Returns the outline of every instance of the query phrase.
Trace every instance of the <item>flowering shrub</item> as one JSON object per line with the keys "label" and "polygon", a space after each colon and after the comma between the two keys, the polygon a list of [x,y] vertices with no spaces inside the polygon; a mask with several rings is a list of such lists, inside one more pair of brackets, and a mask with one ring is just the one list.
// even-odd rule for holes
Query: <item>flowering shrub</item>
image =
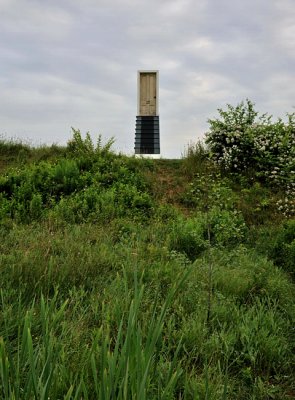
{"label": "flowering shrub", "polygon": [[242,102],[236,108],[228,104],[228,112],[218,108],[218,111],[221,117],[220,119],[209,119],[210,130],[206,135],[206,142],[209,146],[213,159],[225,169],[238,172],[243,170],[252,165],[254,155],[253,152],[253,144],[252,133],[249,128],[253,126],[256,120],[258,114],[254,109],[253,105],[248,99],[246,105]]}
{"label": "flowering shrub", "polygon": [[283,212],[287,217],[294,215],[295,207],[295,114],[287,114],[288,119],[285,124],[280,118],[276,123],[271,121],[271,117],[266,114],[259,116],[254,109],[254,105],[250,100],[246,100],[246,103],[242,102],[235,107],[228,105],[228,110],[217,109],[220,115],[220,119],[211,119],[208,121],[210,125],[210,129],[206,136],[206,143],[208,144],[213,160],[219,164],[224,170],[236,173],[252,172],[252,176],[261,179],[270,184],[275,185],[281,188],[285,191],[285,198],[278,203],[279,210]]}

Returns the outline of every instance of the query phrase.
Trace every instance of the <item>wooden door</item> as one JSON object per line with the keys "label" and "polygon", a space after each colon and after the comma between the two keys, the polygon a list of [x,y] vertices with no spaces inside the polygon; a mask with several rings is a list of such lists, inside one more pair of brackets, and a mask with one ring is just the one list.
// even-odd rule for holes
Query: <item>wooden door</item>
{"label": "wooden door", "polygon": [[139,111],[141,116],[155,116],[157,112],[157,84],[156,80],[157,76],[156,72],[140,72],[140,107]]}

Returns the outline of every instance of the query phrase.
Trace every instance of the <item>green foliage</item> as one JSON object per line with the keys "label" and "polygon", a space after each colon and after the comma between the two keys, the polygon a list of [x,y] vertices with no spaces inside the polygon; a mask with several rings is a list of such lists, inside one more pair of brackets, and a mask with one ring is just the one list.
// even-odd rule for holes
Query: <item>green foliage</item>
{"label": "green foliage", "polygon": [[244,241],[247,230],[242,214],[235,210],[231,211],[223,209],[220,209],[216,207],[211,210],[208,214],[207,221],[209,229],[210,235],[210,239],[212,244],[218,246],[226,246],[230,247],[243,242]]}
{"label": "green foliage", "polygon": [[[192,266],[189,259],[170,249],[168,234],[172,228],[159,220],[142,223],[123,217],[110,223],[56,226],[51,221],[17,227],[1,231],[2,315],[0,322],[1,350],[0,362],[3,373],[0,377],[1,397],[9,399],[13,392],[23,393],[29,398],[44,391],[52,398],[74,397],[77,393],[84,398],[95,399],[103,388],[110,398],[116,398],[124,386],[130,398],[136,398],[140,386],[148,399],[157,399],[161,393],[169,393],[167,398],[201,398],[218,399],[225,390],[227,399],[244,399],[256,392],[269,393],[267,382],[277,376],[274,382],[279,397],[284,398],[284,385],[289,385],[293,378],[293,324],[295,320],[294,287],[286,275],[265,258],[243,247],[230,250],[219,247],[211,250],[210,260],[214,264],[211,324],[206,325],[208,274],[208,243],[203,238],[205,248]],[[188,279],[181,283],[176,293],[173,289],[188,268],[192,269]],[[200,227],[199,221],[192,221],[194,232]],[[134,272],[139,278],[134,280]]]}
{"label": "green foliage", "polygon": [[183,161],[182,168],[186,176],[193,177],[197,170],[200,174],[200,171],[207,171],[210,167],[213,168],[209,159],[209,152],[207,148],[200,140],[196,144],[190,143],[185,151],[183,155]]}
{"label": "green foliage", "polygon": [[213,207],[219,207],[228,210],[233,210],[237,204],[238,198],[234,191],[230,188],[228,179],[222,178],[220,173],[207,171],[207,173],[195,173],[193,180],[189,183],[188,188],[184,194],[182,199],[183,203],[198,210],[206,212]]}
{"label": "green foliage", "polygon": [[254,182],[253,184],[241,189],[241,195],[238,200],[237,204],[237,208],[241,211],[244,217],[246,222],[250,225],[254,225],[263,224],[269,220],[276,219],[277,208],[276,203],[277,194],[272,192],[269,188],[265,186],[258,182]]}
{"label": "green foliage", "polygon": [[250,179],[254,177],[269,184],[282,188],[285,192],[284,199],[279,200],[277,204],[278,209],[287,217],[294,216],[295,210],[295,205],[294,201],[295,195],[294,179],[295,169],[295,114],[287,114],[288,120],[285,124],[280,118],[276,123],[271,121],[271,116],[264,114],[258,117],[258,113],[254,109],[254,104],[250,101],[246,99],[246,103],[242,102],[235,107],[228,105],[228,110],[217,109],[220,115],[219,119],[209,119],[210,130],[207,134],[206,141],[210,149],[213,160],[225,170],[237,174],[246,174]]}
{"label": "green foliage", "polygon": [[1,137],[0,142],[0,156],[3,157],[11,157],[22,158],[26,155],[30,155],[31,149],[29,145],[20,141],[11,140],[7,140]]}
{"label": "green foliage", "polygon": [[73,192],[79,188],[80,180],[80,172],[76,162],[73,160],[62,159],[58,164],[54,166],[51,176],[53,189],[56,194],[61,193],[65,195],[69,194]]}
{"label": "green foliage", "polygon": [[114,138],[109,139],[105,145],[102,144],[102,137],[103,136],[99,135],[96,147],[94,144],[88,131],[84,140],[80,131],[80,130],[72,128],[73,134],[72,138],[67,145],[67,149],[70,154],[76,158],[85,158],[101,156],[105,156],[109,154],[111,148],[114,143]]}
{"label": "green foliage", "polygon": [[[70,330],[70,322],[67,316],[67,311],[77,315],[82,306],[78,296],[76,304],[72,305],[66,300],[59,304],[57,290],[50,302],[41,296],[38,307],[33,306],[23,315],[21,298],[19,298],[18,317],[15,328],[21,335],[21,340],[16,343],[16,351],[12,352],[9,343],[9,311],[5,316],[4,336],[0,342],[0,390],[3,399],[20,398],[30,399],[35,398],[77,398],[81,396],[86,399],[116,399],[137,398],[144,399],[153,397],[160,393],[165,397],[172,396],[182,371],[177,362],[179,347],[172,358],[164,356],[157,362],[163,345],[160,341],[168,308],[184,279],[171,290],[166,300],[157,313],[155,307],[151,306],[152,312],[150,324],[147,331],[143,333],[143,324],[139,317],[144,288],[135,276],[135,287],[134,296],[127,290],[126,295],[129,305],[128,315],[119,315],[117,321],[118,331],[116,337],[111,336],[110,327],[107,322],[94,329],[89,344],[81,355],[80,361],[83,368],[73,375],[65,363],[65,358],[69,349],[67,342],[74,344],[75,338]],[[165,362],[167,368],[165,372],[159,372]],[[110,311],[106,305],[103,310],[107,315]],[[4,308],[6,299],[2,296],[2,307]]]}
{"label": "green foliage", "polygon": [[173,224],[170,241],[170,250],[175,251],[179,253],[184,253],[190,260],[194,260],[208,247],[208,243],[206,239],[206,233],[204,224],[202,220],[198,219],[192,219],[186,220],[182,218],[177,221],[177,223]]}
{"label": "green foliage", "polygon": [[278,234],[276,240],[270,253],[271,258],[273,259],[275,264],[283,268],[292,274],[293,278],[295,271],[295,220],[290,220],[284,224],[282,228]]}
{"label": "green foliage", "polygon": [[65,156],[66,152],[65,148],[54,144],[50,146],[42,146],[34,147],[30,145],[19,140],[5,139],[0,137],[0,172],[8,171],[11,166],[17,167],[24,166],[34,163],[34,162],[47,161],[51,160],[52,161]]}
{"label": "green foliage", "polygon": [[37,193],[38,194],[33,194],[32,198],[30,202],[29,209],[30,216],[32,220],[37,220],[41,218],[43,210],[42,197],[41,195]]}
{"label": "green foliage", "polygon": [[105,188],[100,185],[92,185],[68,197],[62,197],[53,210],[51,215],[70,223],[79,223],[89,221],[96,222],[101,221],[108,221],[116,217],[129,216],[140,216],[144,219],[152,213],[153,202],[150,196],[146,193],[142,193],[134,186],[126,184],[117,184],[109,188]]}
{"label": "green foliage", "polygon": [[230,247],[243,242],[247,230],[243,219],[242,215],[235,211],[222,210],[217,207],[213,208],[206,214],[199,213],[195,218],[186,219],[182,218],[178,218],[178,221],[172,225],[170,237],[170,249],[185,254],[192,261],[196,259],[204,250],[210,246],[222,247],[225,246]]}
{"label": "green foliage", "polygon": [[[101,389],[112,398],[116,398],[124,386],[129,397],[138,390],[144,390],[143,396],[152,399],[159,399],[159,393],[169,393],[168,398],[203,398],[218,399],[225,390],[227,399],[243,399],[261,391],[261,400],[270,389],[267,384],[271,378],[279,395],[283,398],[284,388],[279,385],[292,379],[292,328],[295,317],[294,300],[294,287],[283,272],[273,266],[267,259],[244,247],[228,250],[217,248],[210,254],[214,266],[211,323],[209,328],[206,323],[207,272],[208,254],[206,249],[190,268],[191,263],[165,247],[164,227],[155,221],[149,227],[124,218],[109,226],[86,224],[59,228],[44,224],[19,227],[1,236],[1,271],[2,295],[0,329],[2,338],[0,363],[3,372],[0,385],[3,399],[21,392],[29,398],[44,391],[52,398],[63,398],[69,393],[89,398],[99,398]],[[190,276],[175,289],[189,267]]]}
{"label": "green foliage", "polygon": [[88,220],[97,221],[104,218],[109,219],[126,214],[140,215],[147,217],[151,214],[153,202],[149,194],[145,192],[146,187],[144,178],[132,163],[122,157],[110,153],[110,149],[113,139],[103,146],[100,137],[96,148],[93,144],[89,134],[86,135],[86,140],[82,139],[80,131],[74,130],[73,138],[68,145],[68,158],[61,158],[55,162],[42,161],[36,164],[31,164],[21,169],[17,168],[12,170],[0,178],[0,189],[1,193],[0,212],[3,217],[11,217],[20,222],[28,223],[33,220],[45,218],[49,215],[53,218],[58,218],[73,223],[80,223]]}

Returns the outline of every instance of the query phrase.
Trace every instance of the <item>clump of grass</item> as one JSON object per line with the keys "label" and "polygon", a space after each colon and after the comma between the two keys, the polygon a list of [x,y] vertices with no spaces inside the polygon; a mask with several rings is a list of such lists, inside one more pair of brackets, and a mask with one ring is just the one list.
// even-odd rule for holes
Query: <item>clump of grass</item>
{"label": "clump of grass", "polygon": [[197,141],[196,143],[190,143],[187,147],[183,154],[183,159],[182,168],[185,175],[191,178],[194,177],[194,174],[207,172],[214,169],[214,165],[209,158],[209,152],[205,144],[201,141]]}
{"label": "clump of grass", "polygon": [[19,157],[20,153],[29,155],[31,152],[31,146],[27,143],[23,142],[19,140],[18,141],[10,139],[10,140],[6,139],[2,137],[1,139],[0,137],[0,156],[3,157],[13,158],[13,157],[17,159]]}
{"label": "clump of grass", "polygon": [[[4,314],[4,336],[0,342],[0,389],[3,399],[20,398],[38,398],[45,399],[62,397],[92,399],[94,393],[96,399],[158,398],[158,394],[163,398],[173,396],[177,382],[183,371],[178,361],[178,355],[181,342],[171,358],[163,352],[160,340],[162,336],[167,312],[177,291],[185,281],[187,273],[169,292],[163,304],[158,307],[156,302],[150,305],[151,313],[148,325],[142,323],[139,314],[145,286],[135,276],[133,296],[128,290],[124,293],[129,303],[128,315],[122,314],[114,321],[117,327],[117,334],[114,333],[107,319],[103,320],[101,326],[92,330],[92,336],[82,352],[80,360],[82,368],[75,368],[73,373],[68,367],[68,340],[73,345],[74,338],[70,331],[70,325],[67,315],[71,306],[69,298],[58,305],[58,291],[49,302],[41,295],[39,308],[34,304],[24,313],[21,298],[19,297],[17,321],[13,327],[7,318],[9,313]],[[12,349],[11,330],[17,331],[17,338]],[[108,315],[111,306],[103,305],[103,313]],[[72,314],[77,307],[82,308],[82,303],[73,305]],[[159,364],[167,366],[159,375]],[[2,292],[2,309],[6,308],[5,300]]]}
{"label": "clump of grass", "polygon": [[20,165],[24,165],[32,163],[37,163],[41,161],[51,160],[54,161],[61,157],[66,157],[66,148],[55,144],[49,146],[43,145],[34,147],[29,143],[21,140],[5,139],[4,137],[0,138],[0,171],[5,171],[16,167]]}

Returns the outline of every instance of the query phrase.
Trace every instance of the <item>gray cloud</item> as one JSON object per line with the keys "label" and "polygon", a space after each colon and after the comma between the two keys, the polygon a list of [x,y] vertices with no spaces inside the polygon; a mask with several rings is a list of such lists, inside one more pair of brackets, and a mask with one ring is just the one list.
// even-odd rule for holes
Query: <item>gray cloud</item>
{"label": "gray cloud", "polygon": [[155,0],[53,0],[46,3],[40,0],[0,0],[1,23],[0,28],[0,132],[10,137],[30,138],[35,143],[65,143],[70,137],[70,126],[93,133],[94,138],[99,132],[106,138],[116,136],[116,149],[132,154],[133,148],[137,90],[136,83],[138,69],[160,69],[160,115],[162,156],[167,157],[179,157],[189,141],[195,141],[202,136],[207,129],[207,119],[216,115],[216,109],[230,103],[235,104],[246,97],[255,101],[260,112],[268,111],[276,117],[294,111],[294,52],[295,36],[293,0],[270,1],[266,0],[250,0],[246,2],[235,2],[227,0],[163,0],[159,2]]}

